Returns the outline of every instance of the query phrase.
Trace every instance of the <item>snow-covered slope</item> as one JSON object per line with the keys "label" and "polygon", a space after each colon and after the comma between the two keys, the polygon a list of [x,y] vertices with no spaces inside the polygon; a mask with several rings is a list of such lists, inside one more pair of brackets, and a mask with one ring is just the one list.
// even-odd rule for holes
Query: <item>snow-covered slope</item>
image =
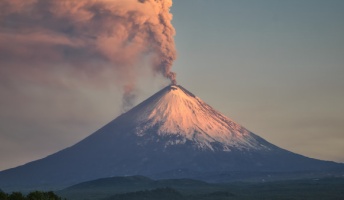
{"label": "snow-covered slope", "polygon": [[158,127],[156,133],[160,136],[168,135],[177,136],[166,142],[166,145],[184,144],[188,141],[192,141],[197,148],[205,150],[218,150],[214,148],[212,144],[217,143],[216,148],[220,145],[223,151],[229,151],[233,148],[240,149],[264,149],[269,150],[269,147],[260,144],[252,135],[249,131],[225,116],[215,110],[210,106],[194,95],[182,87],[175,85],[171,85],[162,90],[159,94],[150,99],[148,104],[137,110],[136,113],[130,113],[135,117],[132,120],[136,126],[136,135],[141,136],[151,133],[148,130],[154,127]]}

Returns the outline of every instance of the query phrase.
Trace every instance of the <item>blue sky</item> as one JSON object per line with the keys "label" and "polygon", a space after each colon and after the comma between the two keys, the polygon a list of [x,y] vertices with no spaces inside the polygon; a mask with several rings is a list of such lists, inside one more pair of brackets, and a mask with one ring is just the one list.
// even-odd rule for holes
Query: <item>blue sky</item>
{"label": "blue sky", "polygon": [[[270,142],[297,153],[316,158],[344,162],[344,63],[344,1],[340,0],[212,0],[174,0],[172,9],[173,19],[172,23],[176,31],[175,41],[177,50],[177,59],[171,69],[177,73],[178,83],[224,114]],[[101,71],[98,75],[87,72],[76,74],[69,70],[67,65],[62,68],[53,67],[43,77],[39,68],[34,68],[35,63],[26,63],[22,71],[12,71],[12,61],[0,68],[0,120],[0,170],[19,165],[43,157],[74,144],[92,133],[113,119],[121,113],[121,100],[123,91],[118,87],[108,71]],[[140,80],[137,95],[136,104],[153,94],[169,82],[164,80],[148,78],[148,80]],[[6,43],[1,34],[7,34],[10,29],[16,32],[16,26],[12,26],[7,30],[9,24],[0,24],[0,44]],[[0,46],[0,58],[3,58],[14,46]],[[96,85],[102,78],[106,84]],[[90,52],[85,51],[75,55],[81,56]],[[67,42],[62,38],[57,38],[59,42]],[[139,71],[149,77],[149,72]],[[36,76],[44,79],[36,81]],[[71,61],[79,62],[79,58]]]}
{"label": "blue sky", "polygon": [[178,57],[173,69],[177,72],[177,78],[180,83],[214,107],[252,131],[263,137],[269,141],[289,150],[309,156],[329,160],[334,160],[344,162],[344,103],[344,1],[293,0],[287,1],[263,0],[258,1],[220,0],[213,1],[201,0],[194,1],[188,0],[175,0],[172,10],[174,17],[173,23],[177,32],[175,39],[177,47]]}

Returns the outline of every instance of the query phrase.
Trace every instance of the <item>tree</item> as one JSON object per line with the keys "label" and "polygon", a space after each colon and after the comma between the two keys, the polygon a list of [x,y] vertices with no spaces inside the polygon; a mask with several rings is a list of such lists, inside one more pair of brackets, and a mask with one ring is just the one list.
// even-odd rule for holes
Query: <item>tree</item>
{"label": "tree", "polygon": [[14,192],[8,196],[8,200],[26,200],[25,196],[21,193],[19,192]]}
{"label": "tree", "polygon": [[8,195],[5,193],[1,191],[0,192],[0,200],[8,200]]}
{"label": "tree", "polygon": [[29,193],[27,196],[27,200],[61,200],[61,198],[59,197],[51,191],[49,192],[45,192],[36,191]]}
{"label": "tree", "polygon": [[63,200],[59,197],[53,192],[52,191],[48,192],[35,191],[30,193],[26,196],[19,192],[14,192],[11,194],[9,194],[9,195],[1,191],[0,192],[0,200]]}

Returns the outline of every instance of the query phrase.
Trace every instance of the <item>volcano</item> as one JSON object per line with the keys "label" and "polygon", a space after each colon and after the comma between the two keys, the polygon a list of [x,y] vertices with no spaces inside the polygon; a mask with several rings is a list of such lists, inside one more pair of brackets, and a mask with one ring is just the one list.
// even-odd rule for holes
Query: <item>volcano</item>
{"label": "volcano", "polygon": [[226,181],[230,181],[233,176],[224,176],[235,172],[241,174],[264,173],[268,172],[279,173],[298,173],[308,171],[325,171],[343,168],[343,164],[327,161],[323,161],[305,157],[280,148],[268,142],[217,111],[181,86],[177,85],[170,85],[161,90],[140,104],[115,119],[83,140],[72,146],[42,159],[11,169],[0,172],[0,188],[7,189],[21,189],[60,188],[85,181],[106,177],[140,175],[158,179],[163,178],[191,178],[216,181],[215,177],[221,177]]}

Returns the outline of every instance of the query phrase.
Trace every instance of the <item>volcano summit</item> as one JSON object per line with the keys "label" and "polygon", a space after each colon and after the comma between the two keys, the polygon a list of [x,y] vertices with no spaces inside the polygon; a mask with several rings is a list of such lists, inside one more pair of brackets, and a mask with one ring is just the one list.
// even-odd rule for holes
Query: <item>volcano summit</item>
{"label": "volcano summit", "polygon": [[[280,148],[259,137],[220,113],[181,86],[169,85],[129,111],[121,115],[85,139],[74,145],[40,160],[34,161],[18,167],[0,172],[0,188],[11,190],[33,188],[31,189],[65,187],[76,183],[99,178],[117,176],[142,175],[154,178],[193,178],[214,181],[216,177],[239,172],[243,174],[268,172],[279,173],[311,172],[332,170],[343,168],[342,164],[314,159],[299,155]],[[231,181],[231,176],[227,176],[223,181]]]}

